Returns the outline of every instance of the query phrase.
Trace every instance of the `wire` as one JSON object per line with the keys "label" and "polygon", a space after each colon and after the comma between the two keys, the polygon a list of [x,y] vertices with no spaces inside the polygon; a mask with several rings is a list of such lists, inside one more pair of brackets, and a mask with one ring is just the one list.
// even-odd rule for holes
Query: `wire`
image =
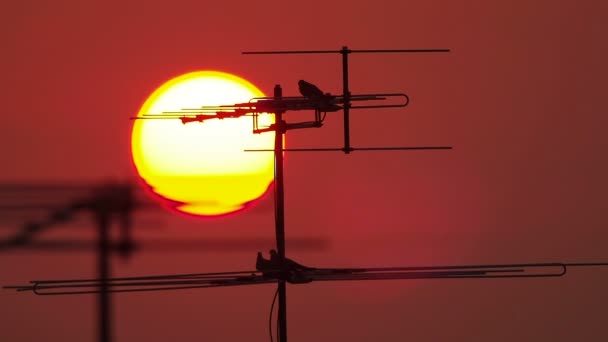
{"label": "wire", "polygon": [[[272,302],[270,310],[269,321],[269,327],[270,341],[273,342],[274,342],[273,338],[272,329],[272,321],[274,305],[276,301],[278,294],[278,286],[277,289],[275,292]],[[278,338],[278,334],[277,332],[277,336]]]}
{"label": "wire", "polygon": [[321,123],[323,123],[327,115],[327,112],[323,112],[323,116],[321,118]]}

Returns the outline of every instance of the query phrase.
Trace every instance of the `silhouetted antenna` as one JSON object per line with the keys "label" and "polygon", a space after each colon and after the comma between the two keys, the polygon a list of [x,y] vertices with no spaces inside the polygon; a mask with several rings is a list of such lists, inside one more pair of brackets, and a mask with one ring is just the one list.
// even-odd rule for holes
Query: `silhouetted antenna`
{"label": "silhouetted antenna", "polygon": [[[313,268],[307,267],[300,269],[296,267],[278,264],[273,267],[260,267],[256,270],[231,272],[169,275],[136,277],[128,277],[108,279],[107,284],[110,292],[135,292],[155,290],[167,290],[231,286],[273,283],[279,280],[294,284],[300,284],[317,281],[390,280],[488,278],[520,278],[543,277],[560,277],[566,275],[568,267],[583,266],[591,266],[587,264],[542,263],[526,263],[524,264],[472,265],[429,266],[362,268]],[[74,280],[38,280],[30,281],[31,285],[21,286],[4,286],[19,291],[32,291],[39,295],[79,294],[98,293],[102,292],[102,284],[99,279],[78,279]]]}
{"label": "silhouetted antenna", "polygon": [[[340,54],[342,66],[342,86],[343,110],[344,116],[343,120],[344,140],[344,146],[342,151],[347,154],[353,151],[350,142],[350,109],[357,108],[350,105],[354,98],[350,93],[349,84],[349,69],[348,58],[350,54],[355,53],[443,53],[450,52],[450,49],[382,49],[354,50],[350,49],[345,45],[339,50],[305,50],[283,51],[250,51],[242,52],[242,54],[258,55],[267,54]],[[382,108],[382,106],[366,106],[358,108]],[[437,148],[440,149],[450,149],[448,148]],[[395,148],[390,148],[394,150]],[[404,149],[408,150],[409,148]]]}
{"label": "silhouetted antenna", "polygon": [[[338,50],[257,51],[242,52],[245,54],[340,54],[342,66],[342,95],[335,95],[325,93],[313,84],[303,80],[297,82],[302,96],[283,97],[281,85],[276,84],[272,97],[251,98],[249,102],[217,106],[203,106],[199,108],[185,108],[180,111],[157,114],[144,115],[135,119],[161,118],[180,119],[182,123],[199,122],[214,119],[234,118],[246,115],[253,115],[253,133],[275,132],[274,150],[259,149],[247,149],[246,152],[275,152],[275,230],[278,259],[285,259],[285,230],[283,183],[283,153],[287,151],[302,152],[328,152],[339,151],[348,154],[354,151],[397,151],[450,150],[452,146],[397,146],[375,147],[355,147],[351,146],[350,123],[350,109],[376,109],[406,107],[410,101],[409,95],[401,93],[350,94],[348,56],[352,53],[438,53],[449,52],[449,49],[402,49],[380,50],[351,50],[345,46]],[[343,147],[309,148],[284,149],[283,144],[283,137],[290,129],[321,128],[328,112],[335,112],[343,110]],[[286,341],[286,293],[285,280],[278,279],[278,309],[280,341]],[[314,118],[310,121],[291,123],[284,121],[283,116],[287,111],[314,110]],[[260,127],[258,119],[261,113],[274,113],[276,122],[266,127]],[[370,104],[354,106],[353,102],[374,102]]]}
{"label": "silhouetted antenna", "polygon": [[[194,250],[199,251],[234,251],[246,249],[255,250],[270,248],[274,242],[270,239],[255,237],[242,237],[238,239],[170,240],[149,240],[141,242],[135,241],[132,235],[133,216],[135,211],[147,210],[160,211],[160,205],[143,194],[140,186],[130,182],[109,182],[97,184],[67,183],[16,182],[0,184],[0,222],[5,222],[9,216],[18,214],[30,216],[32,213],[43,214],[42,218],[26,220],[15,235],[0,240],[0,253],[18,250],[37,251],[86,252],[97,251],[97,273],[99,279],[111,279],[110,253],[114,252],[125,258],[142,249],[169,252]],[[97,241],[67,239],[57,240],[41,240],[37,237],[47,230],[73,222],[84,214],[89,214],[97,227]],[[111,338],[111,299],[104,280],[98,284],[98,334],[100,342],[109,342]],[[294,237],[289,243],[297,249],[321,250],[328,247],[328,241],[322,238]],[[118,241],[110,239],[111,221],[118,223],[120,232]]]}
{"label": "silhouetted antenna", "polygon": [[[280,280],[293,284],[301,284],[316,281],[391,280],[437,279],[506,278],[524,278],[561,277],[566,275],[569,268],[584,267],[607,267],[608,263],[529,263],[507,264],[426,266],[359,268],[315,268],[309,267],[301,268],[279,264],[274,267],[259,267],[255,270],[227,272],[185,274],[115,278],[106,279],[111,292],[144,292],[154,290],[168,290],[231,286],[273,283]],[[32,291],[39,295],[84,294],[101,292],[102,282],[97,278],[95,279],[46,280],[32,280],[29,285],[3,286],[7,289],[14,289],[18,291]]]}
{"label": "silhouetted antenna", "polygon": [[[110,278],[110,251],[115,250],[125,258],[130,256],[133,250],[133,243],[131,233],[132,215],[135,210],[146,209],[159,209],[158,205],[136,196],[134,184],[128,183],[109,182],[96,185],[58,184],[8,184],[0,185],[0,192],[2,199],[0,210],[4,211],[27,210],[46,208],[49,212],[45,219],[27,222],[19,233],[10,240],[0,242],[0,247],[7,248],[14,248],[27,245],[33,238],[41,232],[51,227],[67,223],[76,215],[85,211],[90,214],[97,227],[97,275],[101,279],[98,296],[98,330],[100,342],[108,342],[111,338],[111,301],[106,280]],[[110,227],[113,219],[118,223],[122,239],[113,246],[110,237]],[[16,206],[11,203],[18,199],[23,202]],[[67,198],[64,203],[56,204],[60,198]]]}
{"label": "silhouetted antenna", "polygon": [[[340,54],[342,66],[342,93],[339,97],[324,93],[309,94],[303,93],[301,97],[286,97],[280,96],[252,98],[249,102],[231,105],[213,106],[203,106],[199,108],[185,108],[180,111],[173,111],[156,114],[144,115],[132,119],[180,119],[183,123],[196,122],[202,122],[206,120],[253,115],[253,133],[276,131],[276,127],[259,127],[258,117],[259,113],[272,113],[303,110],[314,110],[315,116],[312,121],[285,124],[284,130],[322,127],[326,112],[343,111],[343,147],[339,148],[330,147],[326,148],[287,149],[284,151],[312,152],[321,151],[339,151],[347,154],[356,151],[403,150],[450,150],[452,146],[428,146],[414,147],[410,146],[372,147],[355,147],[351,146],[350,121],[350,110],[357,109],[375,109],[405,107],[409,104],[409,95],[402,93],[351,94],[349,86],[349,73],[348,56],[353,53],[448,53],[451,49],[387,49],[353,50],[345,46],[338,50],[310,50],[278,51],[246,51],[241,54],[254,55],[281,54]],[[351,103],[359,101],[371,101],[375,103],[368,105],[355,105]],[[247,152],[262,152],[274,150],[258,150],[248,149]],[[299,80],[309,87],[317,87],[307,82]],[[400,98],[401,102],[389,102]]]}

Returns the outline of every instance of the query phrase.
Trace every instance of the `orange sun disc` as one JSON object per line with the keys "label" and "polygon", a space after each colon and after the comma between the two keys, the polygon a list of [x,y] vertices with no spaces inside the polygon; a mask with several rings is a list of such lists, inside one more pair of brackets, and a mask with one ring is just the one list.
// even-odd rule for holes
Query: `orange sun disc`
{"label": "orange sun disc", "polygon": [[[245,152],[244,149],[272,149],[274,144],[274,133],[252,134],[253,123],[250,115],[237,118],[215,119],[184,124],[178,119],[142,119],[134,120],[131,139],[131,148],[133,163],[140,177],[153,193],[159,196],[164,205],[183,213],[199,216],[215,216],[228,214],[244,209],[266,192],[273,181],[273,153]],[[200,71],[185,74],[167,81],[150,95],[139,111],[138,117],[148,114],[158,115],[164,112],[204,106],[226,105],[247,102],[252,98],[265,96],[260,90],[246,80],[230,74],[216,71]],[[270,125],[275,120],[271,114],[262,114],[259,118],[260,125]]]}

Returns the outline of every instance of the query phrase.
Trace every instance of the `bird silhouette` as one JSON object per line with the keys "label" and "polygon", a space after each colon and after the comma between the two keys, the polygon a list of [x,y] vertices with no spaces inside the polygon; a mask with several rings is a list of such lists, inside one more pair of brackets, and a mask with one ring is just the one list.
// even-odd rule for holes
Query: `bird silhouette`
{"label": "bird silhouette", "polygon": [[281,259],[275,249],[269,251],[270,259],[266,259],[263,257],[261,252],[258,252],[256,263],[256,270],[264,272],[275,271],[297,271],[314,270],[314,268],[308,267],[300,264],[288,258]]}
{"label": "bird silhouette", "polygon": [[299,80],[298,84],[299,90],[302,96],[313,99],[319,99],[327,96],[326,95],[326,94],[315,85],[304,80]]}
{"label": "bird silhouette", "polygon": [[329,93],[325,93],[316,86],[315,85],[303,80],[299,80],[298,84],[300,93],[309,100],[316,105],[316,112],[334,112],[343,108],[339,106],[335,103],[335,97]]}
{"label": "bird silhouette", "polygon": [[281,279],[293,283],[306,283],[311,282],[310,272],[316,270],[315,268],[311,268],[300,264],[288,258],[280,258],[278,254],[275,250],[270,250],[270,259],[265,259],[259,251],[257,255],[256,268],[258,271],[262,272],[264,276],[277,279]]}

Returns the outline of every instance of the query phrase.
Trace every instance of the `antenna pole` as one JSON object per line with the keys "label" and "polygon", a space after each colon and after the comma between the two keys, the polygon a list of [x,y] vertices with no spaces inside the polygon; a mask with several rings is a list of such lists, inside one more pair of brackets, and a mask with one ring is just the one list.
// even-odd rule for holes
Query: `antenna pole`
{"label": "antenna pole", "polygon": [[[285,224],[284,201],[284,183],[283,144],[283,137],[286,132],[285,122],[282,120],[283,112],[278,110],[275,114],[275,144],[274,148],[275,160],[275,229],[277,252],[280,260],[284,262],[285,256]],[[286,286],[285,280],[278,280],[278,321],[279,333],[278,342],[287,342],[287,319]],[[274,96],[276,100],[282,98],[282,88],[277,84],[274,89]]]}
{"label": "antenna pole", "polygon": [[344,119],[344,153],[349,154],[351,150],[350,143],[349,117],[350,105],[350,92],[349,88],[348,65],[348,56],[351,51],[344,45],[340,51],[342,58],[342,62],[343,84],[343,95],[344,103],[343,107]]}
{"label": "antenna pole", "polygon": [[98,326],[99,342],[111,342],[111,307],[108,280],[110,277],[109,242],[109,230],[110,224],[109,219],[109,215],[106,210],[101,209],[96,215],[98,227],[98,278],[101,280],[100,285],[100,291],[98,297]]}

